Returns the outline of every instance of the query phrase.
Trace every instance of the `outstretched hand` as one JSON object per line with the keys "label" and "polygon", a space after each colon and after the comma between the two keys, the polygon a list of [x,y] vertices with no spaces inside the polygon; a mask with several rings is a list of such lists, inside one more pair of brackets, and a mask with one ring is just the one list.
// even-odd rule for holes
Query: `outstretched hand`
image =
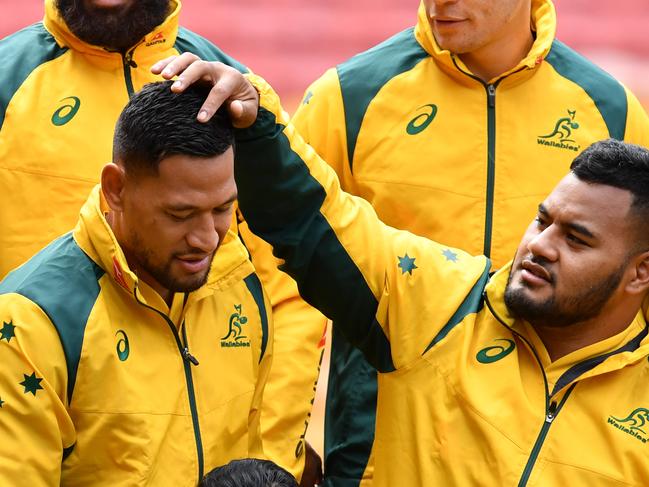
{"label": "outstretched hand", "polygon": [[180,93],[192,84],[198,82],[211,84],[212,88],[197,116],[198,122],[207,122],[216,112],[221,105],[225,104],[230,115],[233,125],[237,128],[246,128],[252,125],[256,119],[259,103],[259,95],[250,82],[238,70],[219,62],[212,62],[204,61],[194,54],[190,53],[185,53],[179,56],[172,56],[158,62],[151,67],[151,71],[170,81],[175,75],[177,78],[171,87],[172,91]]}

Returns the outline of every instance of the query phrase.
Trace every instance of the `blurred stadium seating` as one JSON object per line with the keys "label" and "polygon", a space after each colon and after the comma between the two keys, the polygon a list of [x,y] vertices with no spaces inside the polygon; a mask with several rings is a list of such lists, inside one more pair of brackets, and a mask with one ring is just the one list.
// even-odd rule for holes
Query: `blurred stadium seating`
{"label": "blurred stadium seating", "polygon": [[[414,23],[419,0],[185,0],[181,17],[182,24],[208,38],[271,82],[283,98],[289,112],[295,107],[307,85],[327,68]],[[559,19],[558,34],[561,39],[602,66],[624,82],[649,106],[649,0],[555,0]],[[42,16],[42,0],[0,0],[3,15],[0,19],[0,38],[38,19]]]}

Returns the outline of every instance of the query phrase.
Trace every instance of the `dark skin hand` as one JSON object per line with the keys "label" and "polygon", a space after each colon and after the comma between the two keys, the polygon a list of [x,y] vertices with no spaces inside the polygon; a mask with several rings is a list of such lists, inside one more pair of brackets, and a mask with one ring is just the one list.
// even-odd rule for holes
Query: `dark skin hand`
{"label": "dark skin hand", "polygon": [[199,82],[210,84],[212,88],[197,116],[198,122],[205,122],[209,120],[221,105],[225,104],[235,128],[246,128],[252,125],[256,119],[259,103],[259,94],[248,80],[238,70],[219,62],[212,62],[204,61],[192,53],[185,53],[179,56],[172,56],[158,62],[151,67],[152,73],[157,74],[168,80],[178,76],[171,88],[175,93],[180,93],[193,83]]}
{"label": "dark skin hand", "polygon": [[322,483],[323,479],[322,460],[308,442],[306,442],[305,456],[306,454],[305,463],[305,467],[300,484],[300,487],[314,487]]}

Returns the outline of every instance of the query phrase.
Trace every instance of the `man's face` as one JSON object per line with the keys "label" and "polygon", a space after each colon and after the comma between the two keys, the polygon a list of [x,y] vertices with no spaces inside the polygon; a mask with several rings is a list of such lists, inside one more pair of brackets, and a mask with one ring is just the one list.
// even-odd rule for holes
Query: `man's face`
{"label": "man's face", "polygon": [[575,176],[569,173],[539,207],[538,216],[528,228],[518,248],[512,266],[505,294],[505,301],[512,314],[533,324],[559,327],[581,322],[599,315],[604,307],[615,303],[635,246],[634,218],[628,218],[632,197],[630,192],[609,186],[582,182]]}
{"label": "man's face", "polygon": [[148,33],[163,22],[169,9],[169,0],[57,0],[58,8],[69,29],[78,37],[85,42],[113,50],[125,50],[134,46]]}
{"label": "man's face", "polygon": [[517,22],[525,22],[528,26],[530,21],[528,11],[530,0],[424,0],[434,37],[441,48],[457,54],[473,53],[487,46],[492,43],[507,37],[515,30]]}
{"label": "man's face", "polygon": [[197,289],[206,282],[212,260],[230,225],[236,192],[233,171],[233,151],[230,147],[223,155],[207,158],[201,158],[175,155],[161,161],[158,175],[127,175],[123,195],[124,206],[120,216],[122,229],[120,243],[127,257],[129,264],[139,277],[165,297],[172,292],[189,292]]}

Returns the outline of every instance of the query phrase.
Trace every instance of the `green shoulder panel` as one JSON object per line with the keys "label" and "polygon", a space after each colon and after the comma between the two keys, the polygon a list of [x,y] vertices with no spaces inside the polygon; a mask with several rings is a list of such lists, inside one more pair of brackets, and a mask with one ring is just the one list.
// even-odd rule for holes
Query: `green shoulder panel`
{"label": "green shoulder panel", "polygon": [[99,280],[104,273],[79,247],[73,239],[72,234],[69,233],[54,241],[34,256],[26,263],[9,274],[0,284],[0,294],[16,293],[23,296],[39,306],[48,317],[58,332],[66,359],[68,376],[68,402],[72,398],[85,330],[88,318],[100,291]]}
{"label": "green shoulder panel", "polygon": [[[381,372],[395,371],[388,339],[375,317],[378,302],[356,264],[349,255],[325,217],[319,212],[326,195],[325,189],[310,173],[308,167],[297,153],[293,152],[283,126],[277,122],[273,114],[261,106],[257,121],[251,128],[236,130],[238,144],[235,156],[235,179],[240,187],[238,203],[252,231],[273,245],[273,254],[285,261],[279,268],[296,280],[301,296],[326,316],[334,319],[349,341],[362,350],[368,361]],[[278,168],[276,164],[280,165],[283,179],[282,191],[295,195],[294,199],[284,201],[279,207],[268,208],[264,203],[263,184]],[[269,125],[274,127],[273,136],[282,141],[269,152],[266,136]],[[243,167],[258,161],[261,153],[269,156],[257,170],[252,171]],[[328,286],[319,285],[320,276],[328,276]]]}
{"label": "green shoulder panel", "polygon": [[185,52],[190,52],[200,57],[201,59],[209,61],[218,61],[235,68],[242,73],[249,72],[248,68],[223,52],[211,42],[203,37],[180,26],[174,47],[181,54]]}
{"label": "green shoulder panel", "polygon": [[577,84],[585,91],[595,104],[605,122],[611,138],[623,140],[625,135],[628,106],[628,101],[624,87],[610,75],[559,41],[555,40],[546,60],[560,75]]}
{"label": "green shoulder panel", "polygon": [[414,35],[414,29],[410,28],[394,36],[369,50],[355,56],[337,67],[342,94],[345,116],[349,166],[353,169],[353,157],[357,139],[366,110],[373,99],[384,85],[394,77],[412,69],[420,62],[430,56],[417,41]]}
{"label": "green shoulder panel", "polygon": [[261,323],[262,331],[261,349],[260,353],[259,362],[263,359],[268,343],[268,315],[264,299],[261,282],[256,274],[252,273],[245,278],[244,281],[249,291],[253,297],[257,305],[259,311]]}
{"label": "green shoulder panel", "polygon": [[41,65],[57,58],[66,52],[68,48],[61,48],[56,42],[54,38],[40,22],[23,29],[5,38],[0,41],[0,59],[3,59],[3,68],[0,72],[0,128],[2,127],[7,107],[16,92],[31,73]]}

